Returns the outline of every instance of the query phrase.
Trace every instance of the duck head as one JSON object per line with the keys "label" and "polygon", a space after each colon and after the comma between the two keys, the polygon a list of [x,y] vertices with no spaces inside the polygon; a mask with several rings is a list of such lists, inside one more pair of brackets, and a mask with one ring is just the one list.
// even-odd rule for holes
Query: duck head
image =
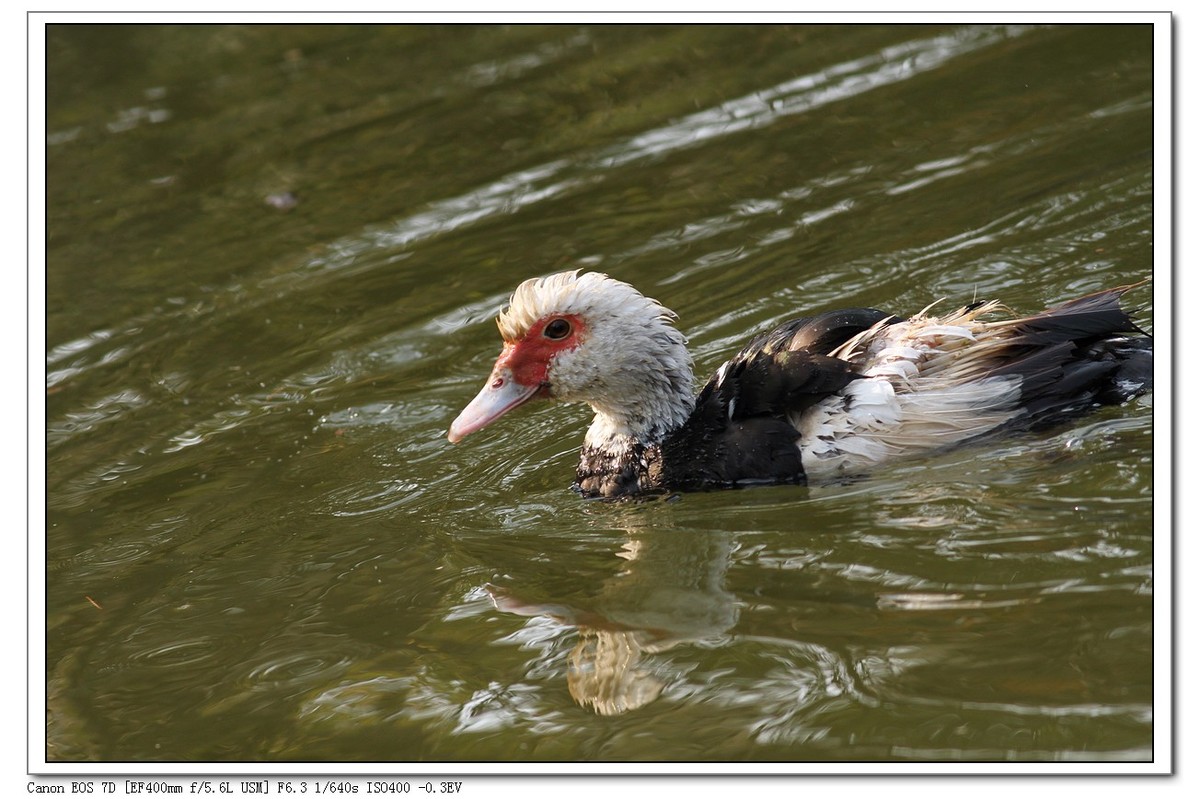
{"label": "duck head", "polygon": [[651,444],[685,421],[693,406],[691,362],[683,335],[674,327],[675,314],[627,284],[599,273],[580,273],[573,271],[527,280],[518,286],[497,322],[504,344],[486,384],[451,424],[448,437],[453,444],[485,427],[516,408],[538,398],[587,403],[596,413],[586,443],[601,446],[616,436]]}

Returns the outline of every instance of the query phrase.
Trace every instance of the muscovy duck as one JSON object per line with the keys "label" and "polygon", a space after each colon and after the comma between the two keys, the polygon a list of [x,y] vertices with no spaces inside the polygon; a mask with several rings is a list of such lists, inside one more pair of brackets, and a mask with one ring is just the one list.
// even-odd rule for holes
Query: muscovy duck
{"label": "muscovy duck", "polygon": [[1005,429],[1028,429],[1060,421],[1099,405],[1119,403],[1150,390],[1152,382],[1152,340],[1140,331],[1118,304],[1128,286],[1092,293],[1027,317],[996,319],[1004,308],[996,301],[976,302],[939,317],[926,310],[906,320],[868,307],[834,311],[794,320],[755,337],[694,395],[692,363],[684,336],[674,327],[675,314],[628,284],[602,274],[571,271],[528,280],[518,286],[497,322],[505,344],[486,385],[453,422],[447,438],[455,443],[535,397],[590,404],[596,415],[585,437],[574,485],[586,497],[616,497],[651,492],[699,490],[755,483],[802,483],[857,475],[882,462],[904,454],[927,452]]}

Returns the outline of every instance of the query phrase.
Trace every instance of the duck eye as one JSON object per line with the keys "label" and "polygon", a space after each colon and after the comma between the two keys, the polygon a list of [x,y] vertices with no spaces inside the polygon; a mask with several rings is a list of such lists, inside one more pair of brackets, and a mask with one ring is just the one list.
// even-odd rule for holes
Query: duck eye
{"label": "duck eye", "polygon": [[544,336],[550,339],[556,340],[560,340],[568,336],[571,331],[571,325],[566,319],[559,318],[553,320],[546,325],[543,332]]}

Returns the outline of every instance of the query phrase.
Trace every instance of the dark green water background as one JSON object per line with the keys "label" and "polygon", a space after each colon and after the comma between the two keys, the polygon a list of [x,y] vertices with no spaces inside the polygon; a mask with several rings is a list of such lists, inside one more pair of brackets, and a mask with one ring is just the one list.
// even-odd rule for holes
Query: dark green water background
{"label": "dark green water background", "polygon": [[[864,26],[50,26],[47,42],[46,757],[58,761],[1144,760],[1152,749],[1152,398],[1103,411],[1070,427],[899,464],[852,485],[717,492],[641,504],[584,503],[568,488],[587,413],[582,407],[531,407],[454,447],[444,440],[448,424],[481,385],[500,346],[492,319],[520,279],[565,268],[591,267],[632,282],[676,311],[705,375],[757,330],[802,313],[860,304],[913,313],[932,301],[998,297],[1022,312],[1152,273],[1152,47],[1150,26]],[[1150,288],[1129,295],[1147,331],[1154,328]]]}

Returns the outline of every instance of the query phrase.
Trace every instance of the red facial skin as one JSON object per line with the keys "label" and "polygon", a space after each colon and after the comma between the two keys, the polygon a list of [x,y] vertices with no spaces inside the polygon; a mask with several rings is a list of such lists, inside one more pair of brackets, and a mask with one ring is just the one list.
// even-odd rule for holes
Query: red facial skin
{"label": "red facial skin", "polygon": [[[493,370],[508,369],[511,373],[514,381],[526,386],[541,385],[539,396],[545,396],[548,390],[548,372],[551,359],[561,352],[573,350],[581,344],[585,329],[582,321],[577,315],[565,314],[545,317],[534,323],[523,337],[514,343],[507,340]],[[570,332],[562,338],[553,339],[545,335],[547,326],[557,320],[564,320],[570,324]],[[502,379],[497,377],[493,381]]]}
{"label": "red facial skin", "polygon": [[587,332],[582,320],[576,315],[559,314],[545,317],[535,322],[522,338],[516,341],[506,341],[487,384],[452,423],[447,436],[452,443],[456,443],[466,436],[488,425],[515,408],[537,397],[549,396],[549,367],[551,359],[560,353],[577,348]]}

